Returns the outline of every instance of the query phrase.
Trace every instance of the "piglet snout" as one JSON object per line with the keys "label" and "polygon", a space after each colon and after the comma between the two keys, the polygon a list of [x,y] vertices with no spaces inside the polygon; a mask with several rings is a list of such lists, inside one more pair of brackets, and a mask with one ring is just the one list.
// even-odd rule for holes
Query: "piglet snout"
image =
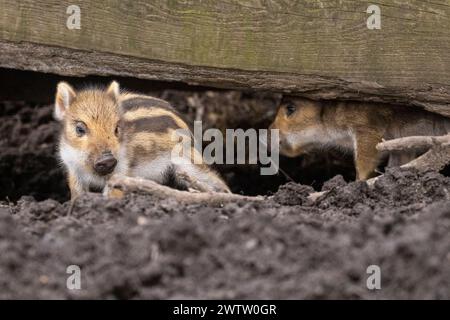
{"label": "piglet snout", "polygon": [[115,168],[117,164],[117,161],[111,152],[105,152],[96,160],[94,164],[94,168],[95,172],[102,176],[112,173]]}

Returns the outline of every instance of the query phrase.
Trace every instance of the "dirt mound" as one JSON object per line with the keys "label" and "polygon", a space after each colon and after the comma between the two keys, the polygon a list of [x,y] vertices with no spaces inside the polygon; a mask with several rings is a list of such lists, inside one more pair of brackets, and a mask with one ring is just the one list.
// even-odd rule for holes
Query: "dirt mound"
{"label": "dirt mound", "polygon": [[314,189],[312,187],[299,184],[292,182],[282,185],[279,189],[274,195],[273,200],[278,203],[282,205],[300,205],[308,203],[308,197],[310,193],[314,192]]}
{"label": "dirt mound", "polygon": [[440,174],[435,172],[419,173],[415,171],[396,169],[387,169],[382,179],[378,179],[375,183],[374,188],[369,188],[366,183],[361,181],[350,183],[347,185],[330,188],[327,193],[318,200],[318,206],[322,209],[331,209],[331,208],[343,210],[349,209],[356,214],[359,211],[363,210],[362,206],[372,209],[387,207],[401,207],[413,204],[420,206],[448,197],[448,191],[450,188],[449,179]]}

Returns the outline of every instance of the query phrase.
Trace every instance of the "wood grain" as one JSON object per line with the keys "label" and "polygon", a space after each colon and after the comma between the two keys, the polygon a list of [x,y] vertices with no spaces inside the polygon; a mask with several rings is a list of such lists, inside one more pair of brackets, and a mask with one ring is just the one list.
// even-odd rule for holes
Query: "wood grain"
{"label": "wood grain", "polygon": [[336,99],[353,99],[417,105],[438,113],[450,115],[450,1],[380,0],[376,2],[381,8],[382,30],[370,30],[366,28],[367,8],[372,2],[355,0],[300,0],[258,0],[194,1],[190,0],[76,1],[81,9],[81,30],[67,30],[66,25],[66,8],[74,1],[40,0],[0,0],[0,66],[73,75],[101,74],[133,76],[146,79],[173,80],[224,87],[291,92],[315,98]]}

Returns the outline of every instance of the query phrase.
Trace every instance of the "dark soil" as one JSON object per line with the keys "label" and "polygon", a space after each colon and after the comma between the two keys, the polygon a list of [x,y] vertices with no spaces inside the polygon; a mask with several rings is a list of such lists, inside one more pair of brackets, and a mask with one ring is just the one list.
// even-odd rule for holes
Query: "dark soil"
{"label": "dark soil", "polygon": [[[450,196],[450,179],[438,174],[395,170],[388,172],[371,191],[362,183],[352,183],[334,188],[314,205],[308,205],[305,195],[305,187],[292,184],[283,187],[274,197],[261,204],[227,203],[221,209],[198,205],[181,205],[170,199],[158,203],[144,195],[130,195],[122,200],[106,200],[98,196],[86,196],[78,201],[71,216],[67,215],[68,203],[63,204],[51,199],[39,203],[29,197],[22,198],[16,205],[3,207],[0,212],[1,284],[0,298],[289,298],[450,298]],[[82,272],[82,290],[66,290],[66,267],[73,264],[80,265]],[[371,291],[366,288],[366,268],[373,264],[379,265],[382,271],[382,290]]]}
{"label": "dark soil", "polygon": [[[68,215],[67,191],[63,174],[54,155],[58,126],[51,118],[51,107],[2,103],[0,109],[0,197],[6,201],[0,207],[0,298],[117,298],[121,299],[212,298],[270,298],[275,299],[318,298],[322,299],[341,298],[374,299],[387,298],[450,299],[450,179],[438,173],[390,169],[371,190],[362,182],[347,183],[344,178],[337,176],[322,186],[329,192],[313,204],[306,198],[312,187],[295,183],[285,184],[281,177],[271,179],[270,189],[279,191],[262,203],[227,203],[219,208],[196,205],[183,205],[171,199],[157,201],[148,195],[132,194],[121,200],[107,200],[98,195],[87,195],[78,200],[71,215]],[[221,170],[234,189],[248,194],[259,190],[245,188],[244,180],[253,175],[251,169],[241,178],[244,169],[228,168]],[[66,289],[66,267],[77,264],[81,269],[81,290]],[[381,269],[381,289],[371,291],[366,286],[368,265],[378,265]],[[181,93],[174,92],[168,99],[184,101]],[[315,167],[316,172],[327,173],[323,168]],[[327,172],[331,178],[339,169]]]}

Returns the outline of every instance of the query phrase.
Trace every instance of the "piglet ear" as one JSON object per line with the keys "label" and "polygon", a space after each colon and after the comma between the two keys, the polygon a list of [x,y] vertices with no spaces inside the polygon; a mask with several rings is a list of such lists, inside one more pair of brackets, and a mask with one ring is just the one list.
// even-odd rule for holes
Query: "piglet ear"
{"label": "piglet ear", "polygon": [[106,91],[107,95],[109,95],[115,102],[119,101],[120,91],[120,87],[118,82],[114,81],[112,81],[110,85],[108,87]]}
{"label": "piglet ear", "polygon": [[68,83],[64,82],[60,82],[57,86],[57,90],[56,95],[55,102],[54,117],[60,121],[64,119],[64,115],[68,108],[75,98],[76,94],[74,90]]}

